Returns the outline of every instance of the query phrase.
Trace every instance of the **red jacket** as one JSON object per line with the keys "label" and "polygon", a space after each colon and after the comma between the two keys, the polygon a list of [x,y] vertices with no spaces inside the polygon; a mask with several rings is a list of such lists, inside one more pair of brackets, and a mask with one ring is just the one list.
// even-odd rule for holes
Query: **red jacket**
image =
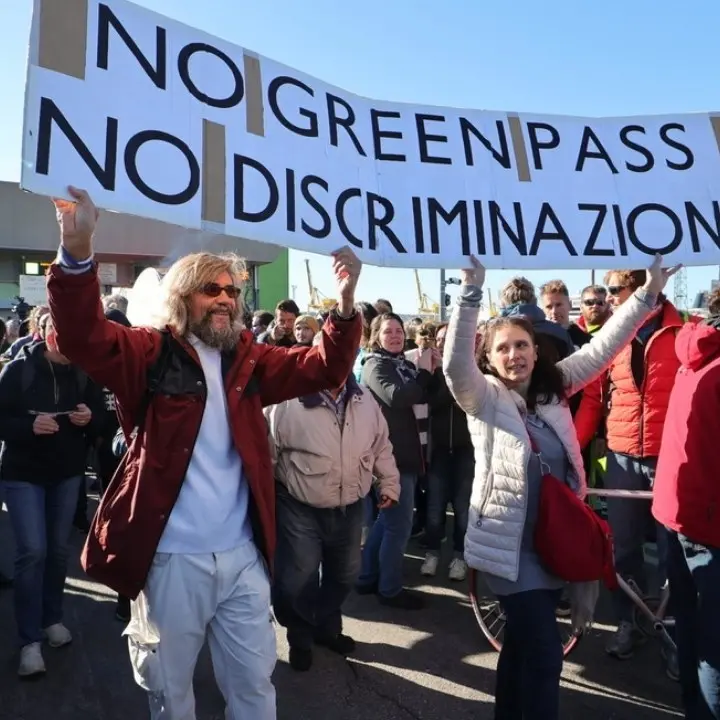
{"label": "red jacket", "polygon": [[[49,304],[60,351],[98,383],[115,394],[123,428],[128,436],[146,395],[148,371],[160,353],[164,341],[173,349],[166,370],[149,406],[142,436],[132,443],[121,469],[122,477],[103,498],[83,552],[83,565],[91,577],[134,599],[143,588],[162,533],[182,487],[204,411],[205,395],[204,376],[195,350],[184,340],[147,328],[126,328],[104,318],[97,273],[67,274],[53,264],[48,279]],[[331,316],[324,328],[319,347],[286,349],[255,343],[251,331],[244,332],[235,351],[223,354],[223,375],[234,443],[241,457],[250,492],[249,514],[256,543],[271,568],[275,547],[275,490],[263,407],[343,384],[352,369],[362,329],[359,317],[347,322]]]}
{"label": "red jacket", "polygon": [[607,391],[611,388],[609,413],[607,419],[607,446],[611,451],[641,458],[657,457],[660,451],[661,440],[669,398],[680,363],[675,352],[675,338],[684,321],[675,307],[666,300],[660,309],[660,326],[640,349],[643,353],[644,365],[642,381],[638,387],[632,367],[634,341],[620,352],[607,372],[586,388],[574,420],[580,444],[583,449],[595,434],[602,418],[607,399]]}
{"label": "red jacket", "polygon": [[695,542],[720,548],[720,476],[717,470],[718,444],[720,440],[720,331],[711,326],[687,324],[677,335],[676,350],[682,364],[671,395],[654,485],[653,516],[662,524],[685,535]]}

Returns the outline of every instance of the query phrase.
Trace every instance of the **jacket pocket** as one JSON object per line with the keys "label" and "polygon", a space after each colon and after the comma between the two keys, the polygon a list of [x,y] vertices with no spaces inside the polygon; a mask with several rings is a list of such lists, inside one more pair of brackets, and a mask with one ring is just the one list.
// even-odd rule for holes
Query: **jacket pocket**
{"label": "jacket pocket", "polygon": [[475,518],[471,518],[471,522],[478,528],[482,526],[484,517],[491,495],[493,486],[492,473],[490,473],[482,489],[482,493],[479,502],[476,507],[471,504],[470,512]]}
{"label": "jacket pocket", "polygon": [[293,497],[309,505],[321,505],[326,504],[335,490],[328,481],[332,471],[333,463],[332,458],[301,451],[292,451],[286,455],[283,463],[284,475],[281,479]]}

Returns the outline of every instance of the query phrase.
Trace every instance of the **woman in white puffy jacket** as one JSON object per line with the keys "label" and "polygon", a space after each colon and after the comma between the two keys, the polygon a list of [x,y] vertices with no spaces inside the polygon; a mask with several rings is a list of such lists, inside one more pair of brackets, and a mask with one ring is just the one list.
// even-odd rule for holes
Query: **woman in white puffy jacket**
{"label": "woman in white puffy jacket", "polygon": [[[467,416],[475,451],[475,473],[464,556],[468,565],[482,572],[492,592],[498,597],[506,616],[505,635],[496,675],[496,720],[556,720],[559,716],[559,686],[562,667],[562,645],[555,612],[565,582],[544,570],[532,544],[537,515],[542,463],[583,497],[586,491],[583,463],[567,399],[598,376],[629,341],[650,313],[673,270],[662,270],[659,255],[648,272],[648,281],[614,315],[590,343],[557,364],[538,349],[532,325],[522,317],[498,318],[488,323],[478,366],[475,360],[475,336],[485,270],[474,257],[472,269],[463,271],[462,290],[447,332],[443,367],[451,392]],[[531,452],[530,433],[539,449],[539,456]]]}

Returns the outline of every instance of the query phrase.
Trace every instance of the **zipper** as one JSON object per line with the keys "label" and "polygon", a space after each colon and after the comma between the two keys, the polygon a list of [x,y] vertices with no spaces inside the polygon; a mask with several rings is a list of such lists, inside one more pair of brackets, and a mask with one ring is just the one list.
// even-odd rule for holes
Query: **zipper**
{"label": "zipper", "polygon": [[[640,444],[639,448],[641,457],[645,457],[645,403],[647,376],[648,372],[644,372],[641,387],[639,388],[640,400]],[[644,350],[643,356],[644,362],[647,368],[647,359],[652,345],[663,332],[672,330],[675,331],[679,328],[675,325],[670,325],[661,328],[649,338]]]}
{"label": "zipper", "polygon": [[55,371],[52,362],[49,360],[47,360],[51,373],[53,381],[53,393],[55,409],[59,412],[59,385],[58,387]]}

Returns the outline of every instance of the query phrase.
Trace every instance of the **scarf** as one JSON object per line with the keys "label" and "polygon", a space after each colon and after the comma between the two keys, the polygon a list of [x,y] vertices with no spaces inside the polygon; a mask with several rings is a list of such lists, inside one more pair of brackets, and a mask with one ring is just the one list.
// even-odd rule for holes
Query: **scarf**
{"label": "scarf", "polygon": [[[396,356],[382,349],[378,351],[372,352],[366,354],[364,360],[371,357],[377,357],[393,363],[396,371],[403,383],[414,382],[418,374],[417,367],[402,353]],[[416,419],[419,436],[423,454],[423,460],[427,461],[427,449],[429,437],[429,405],[425,403],[413,405],[413,411]],[[415,350],[411,350],[407,353],[415,353]]]}

